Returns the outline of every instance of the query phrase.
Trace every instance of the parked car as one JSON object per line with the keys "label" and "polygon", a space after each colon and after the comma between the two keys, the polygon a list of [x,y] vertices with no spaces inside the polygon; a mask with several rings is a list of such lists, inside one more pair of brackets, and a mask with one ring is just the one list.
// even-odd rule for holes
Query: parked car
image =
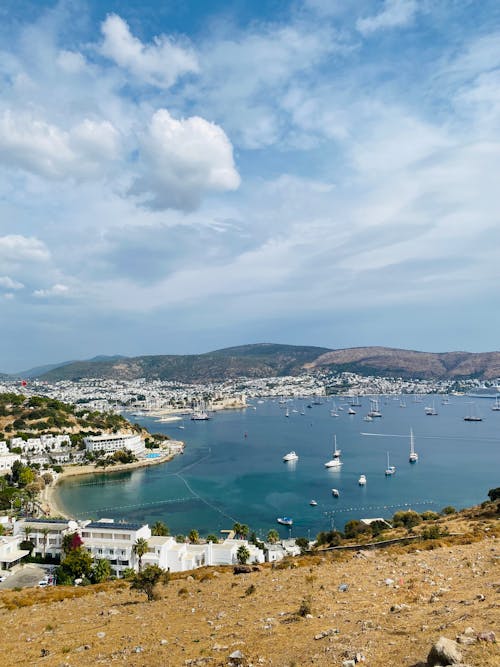
{"label": "parked car", "polygon": [[38,582],[38,586],[41,587],[45,587],[49,585],[49,584],[48,580],[44,579]]}

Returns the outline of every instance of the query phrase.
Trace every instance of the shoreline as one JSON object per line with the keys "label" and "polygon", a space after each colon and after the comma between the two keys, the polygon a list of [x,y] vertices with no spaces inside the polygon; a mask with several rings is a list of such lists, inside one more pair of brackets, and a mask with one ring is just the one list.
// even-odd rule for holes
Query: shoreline
{"label": "shoreline", "polygon": [[57,475],[57,477],[50,486],[46,487],[42,493],[40,504],[47,518],[62,517],[66,519],[72,519],[65,510],[64,510],[55,498],[58,485],[64,480],[70,477],[84,476],[100,474],[108,475],[117,472],[126,472],[154,465],[166,463],[172,460],[177,455],[174,453],[168,453],[155,458],[138,460],[131,463],[115,465],[105,469],[96,467],[94,464],[90,464],[82,466],[75,465],[63,467],[63,472]]}

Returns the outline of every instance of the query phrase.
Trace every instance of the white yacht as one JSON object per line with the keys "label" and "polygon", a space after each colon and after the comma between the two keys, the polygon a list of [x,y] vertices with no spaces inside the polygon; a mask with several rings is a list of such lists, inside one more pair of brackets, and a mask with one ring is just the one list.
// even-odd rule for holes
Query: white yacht
{"label": "white yacht", "polygon": [[472,401],[471,406],[471,408],[468,414],[464,417],[464,421],[473,422],[479,422],[483,420],[482,418],[477,412],[475,408],[475,405]]}
{"label": "white yacht", "polygon": [[433,400],[432,405],[433,406],[428,406],[424,408],[425,414],[428,416],[435,416],[439,414],[435,408],[435,404]]}
{"label": "white yacht", "polygon": [[315,500],[311,500],[309,504],[311,505],[309,506],[313,506],[313,507],[318,505],[317,501]]}
{"label": "white yacht", "polygon": [[332,496],[338,498],[340,494],[339,490],[335,488],[332,488]]}
{"label": "white yacht", "polygon": [[297,455],[295,451],[292,450],[284,456],[283,457],[283,461],[286,462],[294,461],[298,460],[299,456]]}
{"label": "white yacht", "polygon": [[336,434],[334,437],[334,448],[332,456],[332,459],[328,461],[324,464],[326,468],[340,468],[342,465],[342,461],[340,460],[341,450],[337,448]]}
{"label": "white yacht", "polygon": [[355,415],[356,413],[356,411],[351,407],[349,407],[348,412],[349,415]]}
{"label": "white yacht", "polygon": [[395,466],[391,465],[390,466],[389,457],[389,452],[387,452],[387,466],[385,470],[385,475],[388,476],[392,476],[394,473],[395,475],[396,470]]}
{"label": "white yacht", "polygon": [[367,481],[366,476],[363,474],[361,474],[358,480],[358,484],[361,486],[362,486],[366,485]]}
{"label": "white yacht", "polygon": [[415,452],[414,447],[414,437],[412,429],[410,429],[410,447],[409,462],[412,463],[416,463],[418,460],[418,453]]}
{"label": "white yacht", "polygon": [[379,403],[378,399],[370,399],[370,411],[368,414],[370,417],[375,418],[382,417],[382,413],[380,412]]}
{"label": "white yacht", "polygon": [[496,411],[500,411],[500,397],[497,396],[495,402],[491,408],[491,410]]}

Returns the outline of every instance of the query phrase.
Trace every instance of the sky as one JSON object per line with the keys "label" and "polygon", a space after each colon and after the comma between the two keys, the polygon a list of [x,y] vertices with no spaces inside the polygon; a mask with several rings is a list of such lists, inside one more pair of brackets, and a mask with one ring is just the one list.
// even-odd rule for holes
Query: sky
{"label": "sky", "polygon": [[266,342],[342,347],[381,345],[431,351],[499,349],[500,311],[500,3],[496,0],[149,0],[1,0],[0,21],[0,371],[15,372],[35,365],[107,354],[138,355],[200,353],[233,345]]}

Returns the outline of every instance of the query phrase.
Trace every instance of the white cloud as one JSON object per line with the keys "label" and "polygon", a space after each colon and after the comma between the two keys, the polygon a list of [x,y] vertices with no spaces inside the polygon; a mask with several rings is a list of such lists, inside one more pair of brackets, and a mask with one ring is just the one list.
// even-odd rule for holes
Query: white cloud
{"label": "white cloud", "polygon": [[0,238],[0,261],[7,263],[38,262],[43,262],[48,260],[50,256],[48,249],[44,243],[38,239],[33,237],[27,237],[19,235],[7,235]]}
{"label": "white cloud", "polygon": [[86,118],[68,131],[27,113],[15,113],[8,108],[0,117],[0,161],[12,168],[14,166],[49,179],[64,179],[69,177],[84,178],[95,177],[101,173],[105,164],[117,158],[119,151],[119,135],[109,121],[93,121]]}
{"label": "white cloud", "polygon": [[62,284],[55,284],[49,288],[43,289],[34,290],[33,294],[35,297],[42,298],[56,296],[62,296],[68,293],[69,289],[66,285]]}
{"label": "white cloud", "polygon": [[8,276],[0,276],[0,287],[11,290],[18,290],[24,288],[24,284],[11,278]]}
{"label": "white cloud", "polygon": [[154,114],[146,131],[141,137],[140,156],[143,174],[134,184],[133,193],[145,195],[146,203],[153,208],[176,208],[186,210],[192,210],[198,206],[203,195],[207,193],[236,190],[241,182],[233,160],[232,145],[223,130],[217,125],[197,116],[179,120],[174,119],[166,109],[160,109]]}
{"label": "white cloud", "polygon": [[356,26],[360,33],[366,36],[380,30],[406,26],[412,23],[418,10],[418,4],[416,0],[385,0],[383,10],[374,16],[357,19]]}
{"label": "white cloud", "polygon": [[155,37],[152,44],[145,45],[137,38],[132,35],[128,25],[122,18],[115,14],[110,14],[100,27],[105,39],[100,48],[102,54],[115,62],[119,66],[128,70],[136,77],[143,82],[163,88],[169,88],[185,73],[198,71],[198,64],[196,55],[192,48],[175,42],[171,37],[164,35]]}

